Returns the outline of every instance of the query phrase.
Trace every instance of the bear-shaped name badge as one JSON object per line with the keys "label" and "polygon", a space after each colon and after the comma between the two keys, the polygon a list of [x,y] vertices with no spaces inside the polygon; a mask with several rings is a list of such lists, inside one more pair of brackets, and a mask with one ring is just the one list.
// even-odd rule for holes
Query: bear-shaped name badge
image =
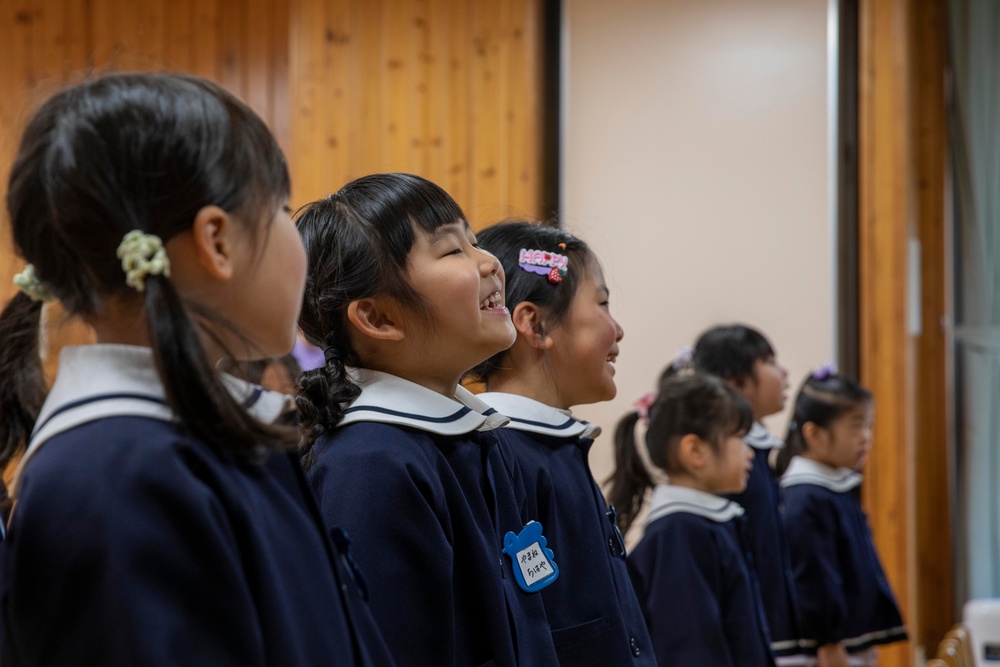
{"label": "bear-shaped name badge", "polygon": [[505,533],[503,551],[513,560],[515,578],[520,588],[529,593],[537,592],[554,582],[558,578],[559,568],[555,562],[552,550],[546,548],[547,540],[542,534],[543,528],[541,524],[532,520],[517,534],[511,531]]}

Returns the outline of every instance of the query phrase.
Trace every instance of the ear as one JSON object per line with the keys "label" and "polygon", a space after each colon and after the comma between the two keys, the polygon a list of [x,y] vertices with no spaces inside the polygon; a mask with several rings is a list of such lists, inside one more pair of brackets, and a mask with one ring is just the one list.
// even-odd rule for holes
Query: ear
{"label": "ear", "polygon": [[402,340],[405,336],[405,332],[400,325],[401,319],[398,312],[390,304],[388,300],[382,299],[362,299],[351,302],[348,306],[347,313],[349,321],[363,334],[376,340],[397,341]]}
{"label": "ear", "polygon": [[515,307],[512,316],[512,322],[519,335],[525,339],[531,347],[538,349],[548,349],[552,344],[552,339],[547,334],[542,319],[541,309],[534,303],[523,301]]}
{"label": "ear", "polygon": [[233,254],[235,238],[235,222],[232,217],[218,206],[210,205],[201,208],[197,213],[191,230],[195,257],[198,264],[207,271],[210,276],[220,281],[227,281],[234,275]]}
{"label": "ear", "polygon": [[813,422],[807,422],[800,426],[805,444],[807,449],[811,450],[824,447],[828,434],[827,430],[819,426]]}
{"label": "ear", "polygon": [[704,467],[706,462],[706,454],[705,447],[709,444],[694,434],[687,434],[682,437],[678,446],[678,460],[685,469],[692,471],[697,471]]}

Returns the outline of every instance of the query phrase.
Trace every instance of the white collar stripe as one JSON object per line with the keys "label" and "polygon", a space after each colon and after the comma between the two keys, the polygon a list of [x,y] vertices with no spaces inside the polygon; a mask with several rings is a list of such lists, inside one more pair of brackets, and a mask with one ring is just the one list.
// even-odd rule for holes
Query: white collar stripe
{"label": "white collar stripe", "polygon": [[744,510],[742,506],[725,498],[694,489],[666,484],[656,486],[653,494],[647,524],[662,517],[677,513],[684,513],[697,515],[721,523],[727,522],[744,514]]}
{"label": "white collar stripe", "polygon": [[544,428],[552,430],[565,430],[571,428],[574,424],[578,423],[575,419],[569,418],[561,424],[553,425],[537,421],[510,416],[511,422]]}
{"label": "white collar stripe", "polygon": [[453,399],[406,379],[370,369],[348,368],[352,378],[361,388],[361,393],[345,411],[339,425],[343,426],[360,422],[372,422],[406,426],[441,435],[454,436],[466,434],[475,431],[487,431],[506,425],[509,420],[461,386],[457,387]]}
{"label": "white collar stripe", "polygon": [[847,468],[833,468],[800,456],[794,456],[779,484],[784,488],[800,485],[811,485],[820,486],[841,494],[851,490],[862,484],[863,478],[861,474]]}
{"label": "white collar stripe", "polygon": [[518,431],[565,438],[577,438],[594,439],[601,433],[600,427],[575,418],[570,411],[558,409],[524,396],[501,392],[487,392],[476,396],[482,401],[493,406],[511,420],[507,428]]}
{"label": "white collar stripe", "polygon": [[88,397],[62,405],[48,414],[45,420],[36,424],[31,437],[32,439],[40,432],[54,419],[60,415],[89,404],[104,401],[123,399],[146,401],[164,406],[168,404],[160,397],[148,395],[132,393],[114,393],[112,394],[105,394]]}
{"label": "white collar stripe", "polygon": [[[415,421],[421,421],[435,423],[449,423],[457,421],[469,413],[473,412],[471,408],[463,406],[455,412],[449,415],[441,417],[436,417],[408,412],[400,411],[376,405],[351,406],[343,412],[345,415],[354,413],[365,412],[370,412],[389,415]],[[489,413],[483,413],[484,417],[497,411],[493,410]]]}

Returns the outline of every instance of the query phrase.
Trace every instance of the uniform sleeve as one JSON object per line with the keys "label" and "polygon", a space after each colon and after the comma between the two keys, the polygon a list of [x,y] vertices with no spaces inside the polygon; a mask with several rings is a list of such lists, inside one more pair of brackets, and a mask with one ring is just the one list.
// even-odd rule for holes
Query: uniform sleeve
{"label": "uniform sleeve", "polygon": [[455,616],[456,603],[452,575],[458,555],[453,551],[450,525],[446,518],[441,488],[431,478],[427,464],[410,455],[415,448],[399,443],[397,456],[387,456],[385,451],[355,446],[354,442],[338,441],[335,447],[318,452],[317,463],[308,472],[310,483],[316,493],[323,519],[329,529],[342,528],[349,534],[355,559],[367,580],[370,608],[393,654],[401,664],[456,665]]}
{"label": "uniform sleeve", "polygon": [[810,494],[786,492],[786,523],[794,578],[802,619],[802,630],[806,638],[816,640],[820,645],[839,642],[844,636],[841,626],[847,618],[847,604],[843,592],[842,570],[839,561],[837,512],[835,507]]}
{"label": "uniform sleeve", "polygon": [[711,535],[682,535],[674,531],[662,531],[645,538],[636,548],[627,561],[634,585],[645,615],[655,654],[660,664],[673,665],[710,665],[714,667],[735,667],[736,663],[725,636],[720,601],[723,595],[717,548]]}
{"label": "uniform sleeve", "polygon": [[95,457],[92,448],[81,447],[79,455],[65,450],[73,444],[51,441],[27,467],[4,552],[4,584],[3,599],[5,664],[31,665],[170,666],[177,665],[246,666],[263,665],[263,650],[252,599],[241,577],[241,555],[222,506],[207,484],[198,479],[176,450],[161,443],[135,442]]}

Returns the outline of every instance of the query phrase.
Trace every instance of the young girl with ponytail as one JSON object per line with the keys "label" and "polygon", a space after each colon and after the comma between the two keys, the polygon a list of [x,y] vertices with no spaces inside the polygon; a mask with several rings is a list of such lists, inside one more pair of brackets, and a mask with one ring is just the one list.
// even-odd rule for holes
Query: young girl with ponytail
{"label": "young girl with ponytail", "polygon": [[862,469],[872,443],[873,398],[868,390],[835,370],[830,364],[813,371],[805,380],[795,400],[794,411],[778,466],[785,498],[785,512],[795,583],[799,595],[804,633],[820,667],[837,667],[878,665],[876,646],[906,639],[907,633],[875,549],[867,519],[859,499]]}
{"label": "young girl with ponytail", "polygon": [[309,478],[328,524],[346,527],[368,580],[372,608],[399,665],[494,666],[558,664],[538,589],[558,584],[559,545],[549,543],[527,510],[515,460],[501,448],[493,431],[508,421],[458,384],[465,371],[511,345],[516,335],[504,302],[505,273],[496,258],[480,249],[461,209],[441,188],[415,175],[381,174],[358,178],[327,198],[308,205],[297,220],[310,261],[300,328],[309,342],[325,351],[325,365],[302,376],[298,398]]}
{"label": "young girl with ponytail", "polygon": [[[738,524],[744,512],[738,504],[722,496],[744,490],[752,463],[752,454],[742,440],[752,423],[752,412],[745,398],[719,378],[697,373],[683,373],[664,379],[653,403],[641,414],[637,411],[624,420],[616,432],[616,458],[620,465],[613,475],[612,500],[621,505],[623,526],[631,525],[648,489],[653,488],[645,534],[627,561],[660,666],[701,665],[716,667],[774,667],[762,602]],[[637,451],[634,433],[638,420],[646,421],[645,442],[651,464],[670,481],[656,485]]]}
{"label": "young girl with ponytail", "polygon": [[[363,600],[346,551],[336,554],[319,519],[296,457],[297,432],[273,423],[290,408],[284,398],[216,372],[223,359],[280,356],[291,350],[305,275],[305,254],[287,209],[289,179],[283,155],[262,121],[232,95],[200,78],[169,74],[117,74],[69,87],[46,102],[28,124],[12,169],[7,198],[15,249],[30,263],[14,280],[21,290],[0,314],[0,440],[3,462],[23,453],[11,490],[15,500],[2,566],[3,663],[21,665],[384,665],[391,660]],[[64,349],[52,391],[44,385],[38,344],[43,302],[53,300],[94,328],[98,344]]]}

